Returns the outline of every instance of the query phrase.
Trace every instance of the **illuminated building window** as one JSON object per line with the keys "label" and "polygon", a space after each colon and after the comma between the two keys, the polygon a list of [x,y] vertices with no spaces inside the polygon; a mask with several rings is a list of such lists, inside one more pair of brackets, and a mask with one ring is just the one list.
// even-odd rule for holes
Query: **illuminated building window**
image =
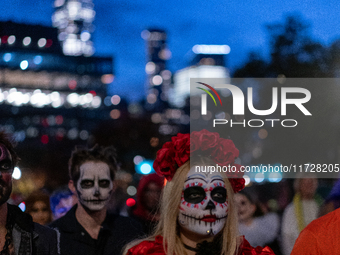
{"label": "illuminated building window", "polygon": [[15,43],[16,39],[17,38],[13,35],[12,35],[8,37],[7,41],[9,45],[11,45]]}
{"label": "illuminated building window", "polygon": [[25,37],[23,40],[23,44],[24,46],[28,46],[31,42],[31,38],[29,37]]}

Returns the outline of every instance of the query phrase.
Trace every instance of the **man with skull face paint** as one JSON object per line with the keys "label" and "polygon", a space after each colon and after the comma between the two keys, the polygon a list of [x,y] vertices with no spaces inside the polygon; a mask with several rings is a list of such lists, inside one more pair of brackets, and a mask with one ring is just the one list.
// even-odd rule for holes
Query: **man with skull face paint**
{"label": "man with skull face paint", "polygon": [[78,200],[77,204],[65,215],[51,224],[50,226],[57,229],[61,235],[61,253],[66,254],[113,255],[120,254],[124,245],[141,234],[141,226],[129,218],[115,215],[107,213],[107,207],[111,197],[114,187],[113,181],[117,167],[115,151],[113,147],[102,147],[96,146],[91,149],[79,148],[74,151],[69,162],[69,172],[70,176],[69,187],[72,192],[77,196]]}
{"label": "man with skull face paint", "polygon": [[[242,237],[238,236],[237,229],[237,214],[233,199],[233,194],[244,188],[244,180],[240,171],[240,166],[233,162],[239,153],[231,140],[221,138],[218,133],[212,133],[206,130],[185,134],[179,134],[163,145],[162,149],[158,151],[154,166],[156,172],[165,177],[168,181],[164,189],[161,207],[161,218],[153,235],[146,239],[132,243],[125,249],[125,254],[130,255],[171,255],[204,255],[208,254],[219,255],[274,255],[269,247],[262,248],[260,247],[254,248]],[[203,171],[210,166],[216,166],[216,164],[223,166],[233,166],[238,170],[234,173]]]}
{"label": "man with skull face paint", "polygon": [[36,223],[34,223],[31,216],[23,212],[16,206],[11,205],[7,203],[12,190],[12,173],[18,161],[18,157],[8,136],[4,133],[0,131],[0,255],[10,255],[14,254],[27,255],[37,254],[42,255],[52,255],[59,254],[58,248],[57,235],[56,231],[40,225]]}

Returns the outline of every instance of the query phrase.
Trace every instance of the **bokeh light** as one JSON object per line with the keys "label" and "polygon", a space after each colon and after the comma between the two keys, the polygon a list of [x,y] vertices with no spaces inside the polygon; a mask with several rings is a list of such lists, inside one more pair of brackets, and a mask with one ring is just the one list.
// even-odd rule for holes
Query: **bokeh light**
{"label": "bokeh light", "polygon": [[136,201],[132,198],[128,198],[126,201],[126,205],[129,207],[131,207],[135,205],[136,203]]}
{"label": "bokeh light", "polygon": [[136,195],[137,191],[136,187],[132,186],[129,186],[127,189],[127,194],[131,196],[132,196]]}
{"label": "bokeh light", "polygon": [[19,180],[20,179],[22,174],[20,169],[17,167],[15,167],[13,173],[12,172],[12,177],[17,180]]}

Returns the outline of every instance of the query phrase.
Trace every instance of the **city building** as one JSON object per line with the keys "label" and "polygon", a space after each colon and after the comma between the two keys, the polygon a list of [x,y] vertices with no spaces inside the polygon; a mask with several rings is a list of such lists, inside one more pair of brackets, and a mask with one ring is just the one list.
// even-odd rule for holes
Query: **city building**
{"label": "city building", "polygon": [[169,91],[171,84],[172,73],[166,68],[166,61],[171,58],[171,53],[166,44],[167,35],[164,30],[156,29],[149,29],[142,32],[142,38],[146,41],[147,49],[147,53],[146,55],[147,59],[145,69],[147,75],[146,90],[146,99],[150,109],[155,110],[162,110],[164,103],[168,101]]}
{"label": "city building", "polygon": [[[107,96],[107,85],[113,82],[113,57],[101,57],[71,56],[65,55],[58,39],[58,32],[56,28],[37,25],[19,24],[8,21],[0,23],[0,128],[12,133],[19,144],[18,149],[25,151],[21,155],[23,164],[41,164],[41,160],[48,160],[47,164],[50,169],[58,167],[58,162],[63,162],[65,169],[68,163],[62,160],[69,156],[75,144],[86,143],[90,137],[91,132],[99,121],[110,118],[110,112],[118,99]],[[50,151],[56,150],[61,143],[59,150],[65,150],[65,155],[57,154]],[[34,169],[35,165],[22,165]],[[25,155],[31,155],[31,159],[26,159]],[[40,158],[46,154],[49,159]],[[27,153],[29,150],[32,154]]]}
{"label": "city building", "polygon": [[[192,56],[190,63],[190,66],[183,69],[177,71],[174,75],[173,81],[173,86],[170,91],[169,95],[169,102],[173,105],[177,107],[184,107],[186,103],[186,98],[190,97],[190,78],[219,78],[227,83],[230,79],[229,71],[226,67],[225,55],[229,54],[231,48],[227,45],[194,45],[191,52]],[[203,92],[200,90],[191,91],[191,95],[198,95]]]}
{"label": "city building", "polygon": [[58,28],[58,38],[61,43],[62,48],[65,55],[79,56],[91,56],[95,53],[95,49],[91,40],[92,33],[94,32],[94,27],[92,23],[95,17],[94,5],[91,0],[55,0],[54,5],[55,11],[52,17],[53,26]]}

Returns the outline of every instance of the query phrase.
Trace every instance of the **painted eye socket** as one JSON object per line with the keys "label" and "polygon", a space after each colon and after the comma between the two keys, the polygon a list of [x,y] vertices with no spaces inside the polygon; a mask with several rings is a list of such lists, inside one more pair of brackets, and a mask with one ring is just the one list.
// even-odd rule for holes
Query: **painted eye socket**
{"label": "painted eye socket", "polygon": [[80,186],[84,189],[87,189],[93,187],[94,185],[94,181],[90,180],[82,180],[80,185],[82,185]]}
{"label": "painted eye socket", "polygon": [[221,187],[218,187],[214,188],[211,192],[211,197],[214,201],[218,203],[222,203],[226,202],[227,197],[227,193],[225,188]]}
{"label": "painted eye socket", "polygon": [[9,160],[5,160],[1,162],[0,163],[0,170],[4,171],[11,170],[12,168],[12,162]]}
{"label": "painted eye socket", "polygon": [[189,203],[195,204],[199,203],[204,200],[204,199],[206,195],[204,189],[201,187],[190,187],[184,190],[184,200]]}
{"label": "painted eye socket", "polygon": [[110,181],[108,180],[99,180],[99,187],[104,188],[108,188],[110,185]]}

